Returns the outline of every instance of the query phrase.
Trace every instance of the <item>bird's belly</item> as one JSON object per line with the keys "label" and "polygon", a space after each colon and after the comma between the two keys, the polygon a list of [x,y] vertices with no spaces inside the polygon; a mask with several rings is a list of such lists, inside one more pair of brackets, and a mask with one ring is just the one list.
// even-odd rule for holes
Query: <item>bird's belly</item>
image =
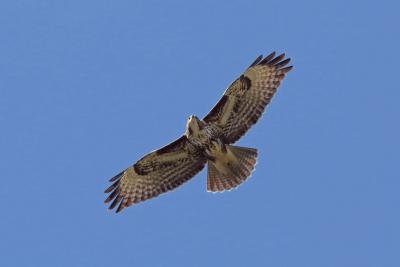
{"label": "bird's belly", "polygon": [[200,148],[206,149],[210,146],[211,142],[211,140],[206,136],[202,135],[198,135],[196,136],[192,136],[189,140],[192,144]]}
{"label": "bird's belly", "polygon": [[195,145],[202,148],[206,149],[213,145],[214,140],[218,139],[217,138],[217,137],[213,131],[207,127],[206,127],[200,131],[195,133],[189,137],[190,142]]}

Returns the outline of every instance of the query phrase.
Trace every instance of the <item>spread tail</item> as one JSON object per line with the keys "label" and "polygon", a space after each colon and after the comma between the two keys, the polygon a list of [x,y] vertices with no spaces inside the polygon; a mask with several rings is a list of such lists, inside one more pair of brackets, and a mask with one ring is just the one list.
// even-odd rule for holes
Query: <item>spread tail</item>
{"label": "spread tail", "polygon": [[208,170],[207,191],[212,192],[220,192],[233,189],[239,185],[249,177],[254,169],[257,157],[257,150],[253,148],[249,148],[243,147],[226,145],[226,151],[224,154],[220,155],[213,160],[208,160]]}

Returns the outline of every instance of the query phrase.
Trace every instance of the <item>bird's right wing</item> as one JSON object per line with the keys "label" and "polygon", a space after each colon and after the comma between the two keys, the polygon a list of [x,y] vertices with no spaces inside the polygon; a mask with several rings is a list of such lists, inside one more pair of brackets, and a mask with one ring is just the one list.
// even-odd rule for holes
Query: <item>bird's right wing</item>
{"label": "bird's right wing", "polygon": [[110,180],[113,184],[105,190],[105,193],[111,193],[105,201],[105,203],[112,201],[109,209],[112,209],[118,205],[116,212],[120,212],[124,208],[137,203],[157,196],[160,194],[174,189],[194,176],[204,168],[206,160],[202,153],[189,143],[185,135],[164,147],[148,154],[138,161],[132,166],[121,172]]}
{"label": "bird's right wing", "polygon": [[230,144],[235,142],[250,129],[251,126],[256,123],[261,116],[265,108],[275,93],[281,81],[292,68],[291,66],[285,67],[291,59],[284,59],[284,54],[275,57],[275,52],[265,57],[259,56],[248,68],[244,73],[229,86],[220,100],[204,119],[205,122],[215,125],[222,129],[224,142]]}

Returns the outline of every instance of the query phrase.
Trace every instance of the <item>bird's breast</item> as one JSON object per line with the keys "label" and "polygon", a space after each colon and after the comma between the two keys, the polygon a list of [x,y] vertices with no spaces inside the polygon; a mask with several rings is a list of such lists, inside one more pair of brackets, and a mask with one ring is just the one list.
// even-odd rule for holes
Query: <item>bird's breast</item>
{"label": "bird's breast", "polygon": [[205,127],[199,131],[192,134],[188,137],[189,141],[193,144],[204,149],[206,149],[212,146],[214,141],[219,138],[218,137],[217,133],[210,127]]}

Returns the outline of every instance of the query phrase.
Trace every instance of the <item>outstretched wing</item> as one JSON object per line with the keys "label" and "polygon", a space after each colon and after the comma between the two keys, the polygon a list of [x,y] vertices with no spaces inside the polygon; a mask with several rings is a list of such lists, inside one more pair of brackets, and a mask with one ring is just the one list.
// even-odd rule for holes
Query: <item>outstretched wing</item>
{"label": "outstretched wing", "polygon": [[188,142],[186,135],[182,137],[162,148],[148,154],[138,161],[132,166],[123,171],[111,179],[110,182],[114,182],[110,187],[105,190],[105,193],[111,193],[105,201],[106,204],[112,201],[109,210],[119,205],[116,212],[120,212],[124,208],[136,203],[158,196],[160,194],[174,189],[191,178],[204,168],[206,160],[200,152]]}
{"label": "outstretched wing", "polygon": [[251,126],[256,123],[261,116],[266,106],[270,101],[279,86],[281,81],[293,66],[285,67],[289,62],[291,58],[285,59],[284,53],[276,57],[274,52],[264,58],[260,55],[240,77],[233,82],[224,93],[222,97],[216,105],[204,119],[207,123],[211,123],[222,129],[224,142],[231,144],[237,141],[240,137],[244,135]]}

